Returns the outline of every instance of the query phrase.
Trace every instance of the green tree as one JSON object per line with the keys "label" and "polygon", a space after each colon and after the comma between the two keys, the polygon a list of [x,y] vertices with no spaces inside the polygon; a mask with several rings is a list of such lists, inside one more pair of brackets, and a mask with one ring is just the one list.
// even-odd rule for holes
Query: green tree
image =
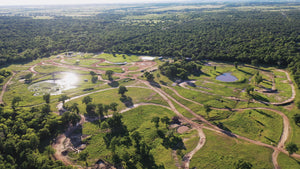
{"label": "green tree", "polygon": [[238,69],[238,62],[234,62],[235,69]]}
{"label": "green tree", "polygon": [[290,155],[298,151],[298,149],[297,145],[291,142],[292,143],[288,143],[286,146],[286,150],[288,151],[289,155]]}
{"label": "green tree", "polygon": [[296,125],[299,125],[300,123],[300,114],[295,114],[293,117],[294,120]]}
{"label": "green tree", "polygon": [[110,109],[115,112],[117,111],[117,108],[118,104],[114,102],[113,101],[110,105]]}
{"label": "green tree", "polygon": [[160,79],[160,74],[158,72],[156,75],[157,79]]}
{"label": "green tree", "polygon": [[64,94],[59,97],[59,101],[62,101],[63,105],[63,107],[64,107],[66,99],[67,100],[71,98]]}
{"label": "green tree", "polygon": [[123,96],[125,93],[126,92],[128,91],[126,87],[121,85],[119,88],[118,93],[119,94],[121,94]]}
{"label": "green tree", "polygon": [[259,85],[263,80],[262,76],[259,74],[254,77],[254,81],[256,85]]}
{"label": "green tree", "polygon": [[29,73],[24,76],[24,77],[27,82],[31,82],[33,75],[32,73]]}
{"label": "green tree", "polygon": [[252,164],[249,162],[245,161],[241,159],[238,160],[238,161],[234,163],[235,168],[238,169],[251,169],[252,168]]}
{"label": "green tree", "polygon": [[90,75],[93,76],[97,75],[94,71],[90,71]]}
{"label": "green tree", "polygon": [[211,110],[211,106],[207,104],[204,104],[204,109],[207,115],[208,118],[209,116],[209,114]]}
{"label": "green tree", "polygon": [[86,105],[92,102],[92,98],[90,96],[86,96],[82,99],[82,103],[86,104]]}
{"label": "green tree", "polygon": [[17,96],[14,96],[12,101],[11,106],[13,109],[14,111],[15,109],[19,104],[20,101],[22,101],[21,97]]}
{"label": "green tree", "polygon": [[42,113],[45,115],[49,115],[50,111],[51,113],[51,108],[49,104],[46,104],[42,106]]}
{"label": "green tree", "polygon": [[248,87],[247,85],[246,92],[249,96],[253,94],[254,90],[254,87],[250,85]]}
{"label": "green tree", "polygon": [[87,115],[94,116],[96,115],[96,105],[92,103],[88,103],[86,106],[86,112],[89,114]]}
{"label": "green tree", "polygon": [[113,80],[112,77],[114,73],[115,72],[111,70],[107,70],[105,74],[108,78],[109,80]]}
{"label": "green tree", "polygon": [[140,151],[140,142],[142,138],[139,132],[135,130],[135,131],[131,133],[131,137],[135,142],[135,147],[138,154]]}
{"label": "green tree", "polygon": [[147,70],[144,74],[144,75],[147,79],[147,81],[153,81],[154,79],[154,78],[153,74],[148,72]]}
{"label": "green tree", "polygon": [[92,76],[91,80],[93,84],[94,83],[97,83],[98,79],[98,76]]}
{"label": "green tree", "polygon": [[81,161],[85,161],[86,163],[86,168],[88,166],[87,159],[89,155],[90,154],[86,151],[81,151],[83,152],[79,153],[79,160]]}
{"label": "green tree", "polygon": [[79,113],[78,103],[73,103],[70,108],[72,112],[76,112],[78,115]]}
{"label": "green tree", "polygon": [[152,121],[155,125],[156,129],[158,129],[159,125],[160,118],[156,116],[152,118],[151,123]]}
{"label": "green tree", "polygon": [[97,113],[99,117],[99,119],[102,119],[104,116],[103,111],[104,113],[104,105],[100,103],[100,104],[97,105],[97,109],[98,107],[97,112]]}
{"label": "green tree", "polygon": [[44,95],[43,94],[43,99],[48,105],[50,102],[50,94],[49,93]]}
{"label": "green tree", "polygon": [[106,115],[106,117],[109,109],[110,109],[110,105],[104,105],[103,108]]}
{"label": "green tree", "polygon": [[170,121],[169,117],[167,116],[165,116],[161,118],[161,122],[165,123],[166,125],[167,128]]}

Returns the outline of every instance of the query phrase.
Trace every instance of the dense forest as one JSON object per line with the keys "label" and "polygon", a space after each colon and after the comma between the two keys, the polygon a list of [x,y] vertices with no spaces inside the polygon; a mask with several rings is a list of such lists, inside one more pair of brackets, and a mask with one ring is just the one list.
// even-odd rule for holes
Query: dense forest
{"label": "dense forest", "polygon": [[0,105],[0,168],[59,168],[63,169],[72,167],[65,167],[61,161],[55,161],[51,160],[51,156],[55,151],[49,146],[50,138],[63,131],[64,127],[69,125],[72,120],[72,116],[57,116],[51,113],[50,105],[46,104],[40,107],[34,107],[29,109],[15,108],[21,100],[19,97],[15,97],[12,104],[12,109],[4,108]]}
{"label": "dense forest", "polygon": [[247,11],[203,12],[200,10],[189,12],[174,13],[166,12],[151,19],[150,13],[129,10],[126,12],[121,12],[111,11],[94,16],[81,18],[67,17],[60,16],[53,19],[42,20],[34,19],[28,17],[4,16],[0,17],[0,64],[3,65],[15,62],[24,61],[29,61],[41,57],[46,57],[59,52],[69,51],[92,52],[100,52],[141,54],[180,57],[179,56],[189,57],[195,60],[207,59],[233,61],[237,61],[255,64],[260,63],[270,64],[284,67],[289,66],[295,76],[295,80],[299,85],[300,68],[299,57],[300,29],[300,12],[291,10],[284,12]]}

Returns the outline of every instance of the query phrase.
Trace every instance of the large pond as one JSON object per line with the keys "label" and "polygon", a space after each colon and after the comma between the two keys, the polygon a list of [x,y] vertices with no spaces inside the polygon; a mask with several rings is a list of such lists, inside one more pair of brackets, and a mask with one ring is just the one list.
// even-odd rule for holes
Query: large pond
{"label": "large pond", "polygon": [[216,77],[216,81],[217,80],[225,82],[233,82],[238,80],[239,79],[234,76],[230,74],[232,73],[224,73]]}
{"label": "large pond", "polygon": [[62,93],[62,91],[63,91],[75,88],[77,87],[78,80],[79,80],[77,75],[73,73],[61,73],[62,77],[61,79],[53,80],[47,80],[35,83],[28,87],[28,90],[32,92],[34,92],[34,96],[43,95],[49,93],[52,95],[58,95]]}

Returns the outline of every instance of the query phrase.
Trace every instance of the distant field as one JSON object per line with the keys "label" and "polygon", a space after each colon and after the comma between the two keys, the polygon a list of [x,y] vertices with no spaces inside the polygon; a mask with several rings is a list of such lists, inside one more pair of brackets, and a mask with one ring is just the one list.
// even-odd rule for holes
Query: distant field
{"label": "distant field", "polygon": [[270,158],[273,151],[270,149],[248,143],[241,140],[231,138],[227,136],[217,134],[207,130],[204,130],[206,137],[206,143],[202,149],[197,152],[194,156],[191,161],[190,167],[205,168],[219,168],[230,169],[234,168],[234,163],[240,159],[249,162],[253,165],[252,169],[267,168],[273,168],[273,166]]}
{"label": "distant field", "polygon": [[138,61],[140,60],[138,56],[134,55],[121,54],[117,54],[113,55],[113,54],[112,54],[105,53],[101,54],[95,57],[98,58],[102,58],[110,62],[115,62],[113,63],[121,62],[119,63],[124,62],[129,62],[127,63]]}

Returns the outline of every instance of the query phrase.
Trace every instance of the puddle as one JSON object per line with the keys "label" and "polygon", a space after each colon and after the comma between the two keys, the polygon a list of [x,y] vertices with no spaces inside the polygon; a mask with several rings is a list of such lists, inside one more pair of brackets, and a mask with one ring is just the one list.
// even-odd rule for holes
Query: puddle
{"label": "puddle", "polygon": [[231,75],[231,73],[224,73],[216,77],[216,81],[217,80],[225,82],[234,82],[238,80],[235,76]]}

